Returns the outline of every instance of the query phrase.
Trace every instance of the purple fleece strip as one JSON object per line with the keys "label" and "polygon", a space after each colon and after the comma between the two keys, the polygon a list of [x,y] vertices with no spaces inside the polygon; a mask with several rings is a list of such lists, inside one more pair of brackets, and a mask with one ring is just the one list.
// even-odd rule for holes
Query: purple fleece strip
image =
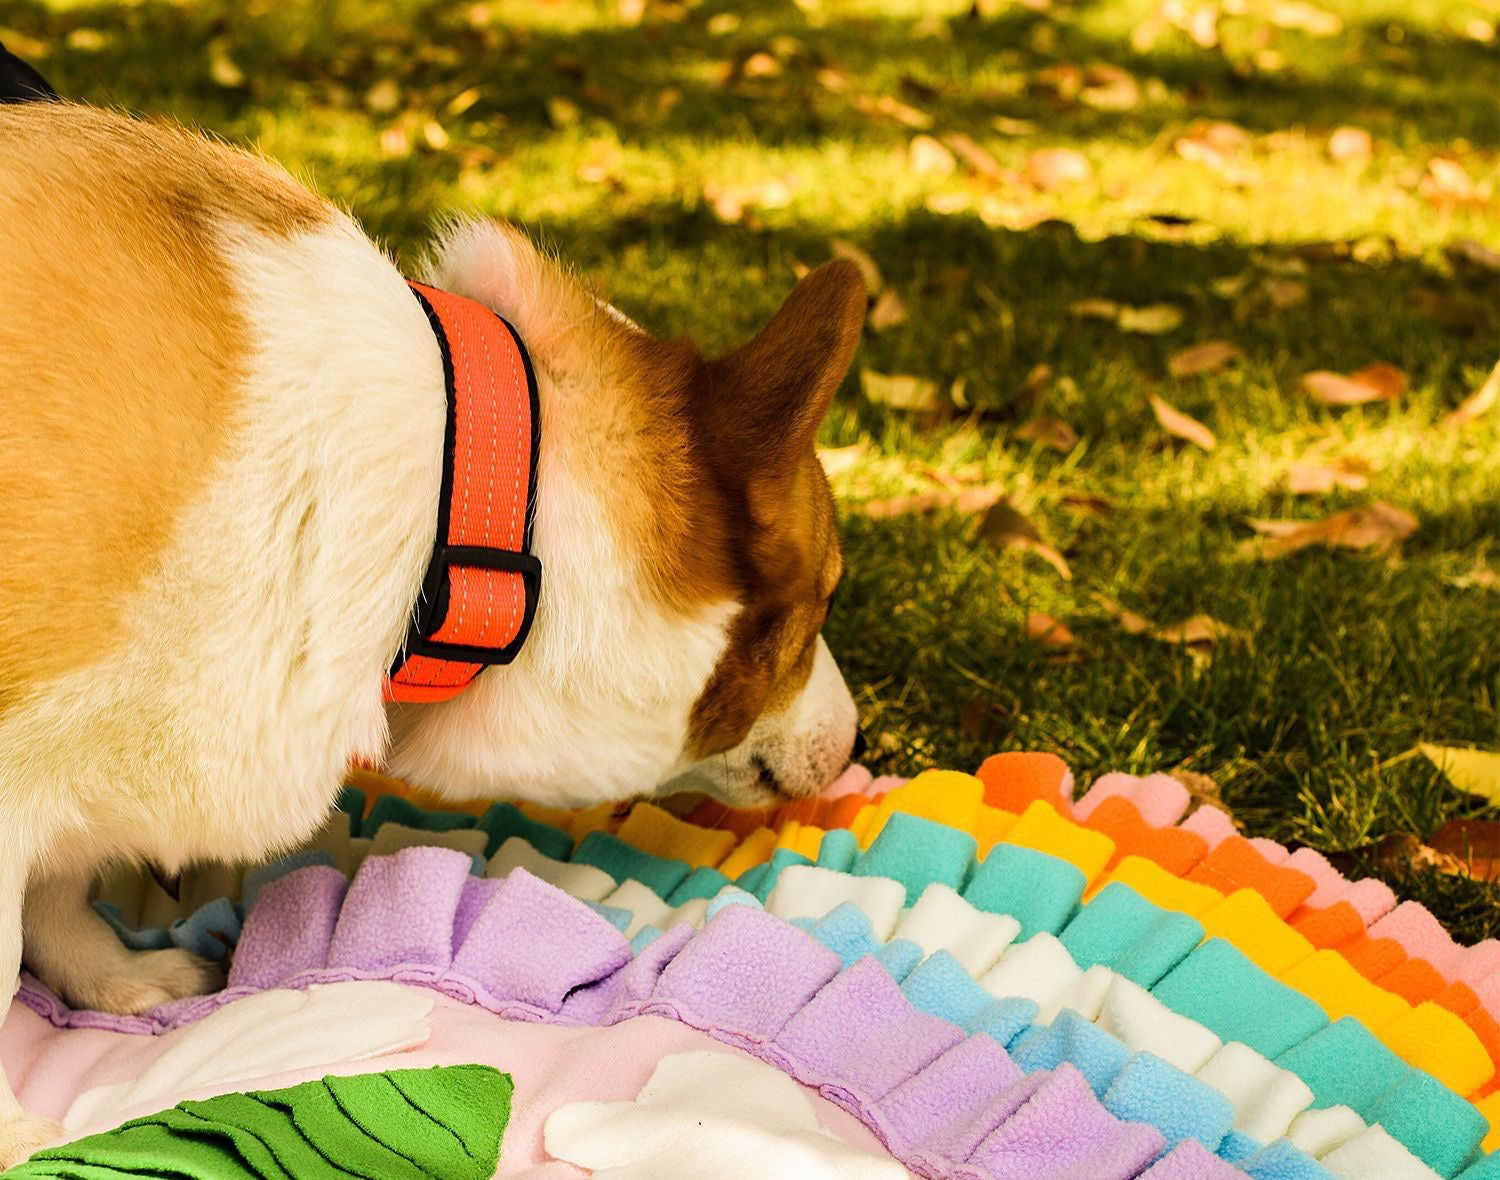
{"label": "purple fleece strip", "polygon": [[518,868],[501,881],[470,884],[468,856],[429,846],[367,861],[346,894],[321,866],[297,871],[266,887],[246,924],[228,990],[163,1006],[146,1018],[72,1012],[28,978],[21,999],[56,1025],[149,1034],[188,1023],[239,996],[266,989],[357,978],[385,978],[425,985],[510,1018],[561,1024],[612,1024],[644,1012],[679,1019],[769,1061],[839,1102],[872,1128],[897,1158],[924,1177],[1133,1180],[1166,1146],[1155,1128],[1122,1122],[1106,1111],[1071,1065],[1023,1076],[997,1042],[916,1010],[881,966],[868,957],[841,971],[839,958],[809,934],[756,908],[730,905],[696,933],[684,925],[666,932],[633,961],[623,935],[591,908]]}

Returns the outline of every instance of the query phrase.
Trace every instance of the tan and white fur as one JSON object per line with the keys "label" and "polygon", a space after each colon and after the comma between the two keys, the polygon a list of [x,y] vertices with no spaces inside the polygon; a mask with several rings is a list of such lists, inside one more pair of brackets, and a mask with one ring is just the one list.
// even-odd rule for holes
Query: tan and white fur
{"label": "tan and white fur", "polygon": [[[0,726],[0,981],[26,965],[75,1005],[132,1013],[212,985],[207,967],[179,951],[128,952],[87,905],[89,882],[105,863],[252,860],[291,846],[323,823],[351,758],[372,759],[455,798],[517,796],[568,806],[691,786],[743,804],[814,793],[846,762],[855,735],[855,706],[819,632],[841,565],[830,495],[812,441],[856,345],[865,297],[855,270],[835,263],[808,277],[754,342],[713,361],[685,341],[659,341],[620,316],[508,226],[464,222],[437,243],[427,279],[504,313],[529,345],[538,375],[542,425],[534,547],[546,570],[536,623],[522,654],[444,705],[385,706],[381,683],[404,634],[436,528],[445,406],[438,345],[401,275],[350,219],[262,160],[176,129],[61,103],[0,107]],[[58,1128],[24,1113],[0,1076],[0,1167],[22,1158]]]}

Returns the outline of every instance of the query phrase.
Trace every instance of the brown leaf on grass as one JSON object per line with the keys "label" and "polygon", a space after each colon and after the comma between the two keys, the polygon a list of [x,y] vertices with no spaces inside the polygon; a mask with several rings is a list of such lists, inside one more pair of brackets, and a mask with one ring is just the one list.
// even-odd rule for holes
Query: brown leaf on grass
{"label": "brown leaf on grass", "polygon": [[1087,158],[1076,150],[1065,148],[1045,148],[1031,153],[1026,162],[1026,174],[1036,187],[1047,191],[1089,180],[1093,174],[1093,169]]}
{"label": "brown leaf on grass", "polygon": [[855,263],[859,270],[864,281],[867,293],[872,298],[878,295],[884,287],[884,281],[878,266],[872,257],[861,248],[843,238],[833,238],[829,242],[830,252],[835,258],[846,259]]}
{"label": "brown leaf on grass", "polygon": [[976,698],[969,701],[962,710],[959,725],[961,735],[971,741],[988,746],[992,744],[1004,734],[1008,717],[1004,709],[995,703]]}
{"label": "brown leaf on grass", "polygon": [[616,181],[623,162],[623,152],[617,143],[603,139],[593,139],[586,146],[586,151],[576,170],[577,178],[587,183],[606,184]]}
{"label": "brown leaf on grass", "polygon": [[1237,166],[1237,160],[1253,142],[1248,131],[1238,125],[1224,121],[1195,125],[1189,132],[1173,141],[1173,151],[1183,159],[1203,164],[1222,174],[1231,175]]}
{"label": "brown leaf on grass", "polygon": [[991,125],[999,134],[1015,137],[1024,137],[1035,134],[1039,125],[1033,120],[1022,119],[1004,116],[994,116],[991,121]]}
{"label": "brown leaf on grass", "polygon": [[1002,499],[991,505],[980,523],[978,538],[996,549],[1014,548],[1033,553],[1051,565],[1064,580],[1072,580],[1072,571],[1061,553],[1044,541],[1033,523],[1008,501]]}
{"label": "brown leaf on grass", "polygon": [[1128,110],[1136,106],[1140,99],[1140,89],[1135,79],[1128,71],[1106,63],[1095,63],[1086,68],[1085,83],[1077,98],[1084,104],[1097,110],[1116,111]]}
{"label": "brown leaf on grass", "polygon": [[243,71],[230,55],[228,38],[220,37],[210,41],[208,48],[210,77],[216,85],[226,89],[238,89],[246,84],[246,76]]}
{"label": "brown leaf on grass", "polygon": [[1452,412],[1442,421],[1442,428],[1446,430],[1456,429],[1489,412],[1500,402],[1500,362],[1497,362],[1484,382]]}
{"label": "brown leaf on grass", "polygon": [[1467,819],[1449,821],[1431,834],[1427,845],[1436,853],[1456,860],[1469,876],[1486,881],[1500,881],[1500,822],[1492,820]]}
{"label": "brown leaf on grass", "polygon": [[944,177],[952,174],[957,169],[957,161],[953,152],[939,140],[928,134],[919,134],[912,139],[908,147],[908,166],[914,175]]}
{"label": "brown leaf on grass", "polygon": [[1162,428],[1174,437],[1193,444],[1211,453],[1216,447],[1217,441],[1213,432],[1200,421],[1176,409],[1159,396],[1151,395],[1149,400],[1155,417]]}
{"label": "brown leaf on grass", "polygon": [[1078,445],[1079,437],[1074,429],[1066,422],[1056,418],[1041,417],[1029,420],[1016,429],[1016,435],[1019,439],[1036,443],[1063,454],[1069,453]]}
{"label": "brown leaf on grass", "polygon": [[1046,391],[1054,375],[1052,367],[1045,363],[1039,363],[1031,367],[1016,394],[1016,401],[1023,406],[1028,406],[1037,401]]}
{"label": "brown leaf on grass", "polygon": [[888,119],[910,128],[918,130],[928,130],[932,125],[932,118],[923,112],[890,96],[873,97],[865,95],[854,95],[851,100],[855,108],[866,115]]}
{"label": "brown leaf on grass", "polygon": [[1094,599],[1103,610],[1117,621],[1125,632],[1132,635],[1143,634],[1151,630],[1152,625],[1149,620],[1103,595],[1095,594]]}
{"label": "brown leaf on grass", "polygon": [[910,374],[883,374],[864,367],[860,372],[861,384],[864,395],[871,403],[902,411],[924,413],[942,412],[946,405],[935,381]]}
{"label": "brown leaf on grass", "polygon": [[1352,126],[1342,126],[1331,133],[1327,146],[1327,151],[1330,158],[1339,163],[1363,163],[1369,160],[1373,151],[1373,141],[1369,132],[1361,128]]}
{"label": "brown leaf on grass", "polygon": [[868,501],[852,505],[850,509],[872,519],[886,519],[914,515],[925,515],[945,510],[950,510],[965,515],[981,512],[994,505],[1000,498],[1000,492],[994,488],[982,487],[966,489],[960,492],[950,490],[922,493]]}
{"label": "brown leaf on grass", "polygon": [[959,132],[944,134],[942,141],[964,164],[974,175],[993,181],[1000,180],[1005,174],[1004,170],[992,154],[969,136]]}
{"label": "brown leaf on grass", "polygon": [[1405,375],[1392,365],[1381,363],[1368,366],[1348,375],[1325,370],[1313,371],[1303,376],[1299,383],[1301,389],[1321,404],[1328,406],[1345,406],[1360,405],[1378,401],[1392,401],[1400,397],[1406,386]]}
{"label": "brown leaf on grass", "polygon": [[1095,601],[1117,621],[1126,633],[1145,636],[1166,644],[1191,648],[1209,648],[1224,640],[1245,638],[1245,633],[1206,614],[1197,614],[1176,623],[1157,625],[1144,617],[1101,595],[1095,594]]}
{"label": "brown leaf on grass", "polygon": [[855,468],[868,451],[868,446],[864,443],[856,443],[848,446],[837,448],[817,448],[817,455],[826,475],[831,478],[845,473]]}
{"label": "brown leaf on grass", "polygon": [[1295,463],[1288,471],[1285,481],[1285,490],[1292,495],[1315,495],[1328,493],[1336,489],[1355,491],[1362,490],[1368,486],[1370,469],[1368,464],[1359,459],[1337,459],[1327,463]]}
{"label": "brown leaf on grass", "polygon": [[792,188],[784,178],[771,178],[759,182],[744,184],[731,184],[709,181],[703,186],[703,196],[719,220],[728,224],[734,224],[743,221],[748,213],[756,209],[777,209],[786,207],[792,200]]}
{"label": "brown leaf on grass", "polygon": [[879,332],[906,322],[908,316],[908,311],[904,303],[894,290],[887,288],[880,293],[869,313],[868,320],[871,330]]}
{"label": "brown leaf on grass", "polygon": [[1170,333],[1180,326],[1184,317],[1181,308],[1171,304],[1151,304],[1142,306],[1121,306],[1116,322],[1118,327],[1125,331],[1150,335],[1160,335]]}
{"label": "brown leaf on grass", "polygon": [[1432,203],[1440,206],[1473,201],[1479,197],[1479,190],[1468,173],[1458,161],[1438,155],[1429,161],[1427,169],[1418,184],[1418,193]]}
{"label": "brown leaf on grass", "polygon": [[1282,310],[1306,302],[1309,293],[1307,284],[1297,279],[1268,276],[1262,280],[1257,289],[1258,294],[1273,310]]}
{"label": "brown leaf on grass", "polygon": [[1390,833],[1377,841],[1340,852],[1329,853],[1327,859],[1336,869],[1347,874],[1362,870],[1372,861],[1384,872],[1398,877],[1409,875],[1413,869],[1436,872],[1452,876],[1470,876],[1470,867],[1464,859],[1426,844],[1413,832]]}
{"label": "brown leaf on grass", "polygon": [[1149,335],[1167,334],[1179,327],[1183,319],[1183,310],[1171,304],[1128,305],[1101,298],[1089,298],[1072,302],[1067,310],[1075,317],[1110,321],[1122,330]]}
{"label": "brown leaf on grass", "polygon": [[1210,646],[1222,640],[1243,637],[1243,631],[1223,623],[1205,614],[1197,614],[1177,623],[1154,627],[1148,633],[1153,638],[1165,643],[1182,646]]}
{"label": "brown leaf on grass", "polygon": [[1100,298],[1089,298],[1072,302],[1068,308],[1069,314],[1079,318],[1101,319],[1115,322],[1120,314],[1121,305],[1114,301]]}
{"label": "brown leaf on grass", "polygon": [[1415,516],[1383,501],[1378,501],[1366,507],[1339,511],[1321,520],[1311,522],[1253,519],[1246,522],[1261,536],[1245,541],[1240,547],[1239,556],[1264,559],[1281,557],[1308,547],[1319,546],[1386,553],[1416,531],[1420,523]]}
{"label": "brown leaf on grass", "polygon": [[1278,28],[1301,31],[1313,36],[1324,37],[1333,36],[1340,32],[1343,26],[1340,17],[1334,13],[1302,0],[1279,0],[1270,7],[1269,20]]}
{"label": "brown leaf on grass", "polygon": [[1065,624],[1044,613],[1030,613],[1025,620],[1025,630],[1028,640],[1044,647],[1062,650],[1073,649],[1077,643],[1076,637]]}
{"label": "brown leaf on grass", "polygon": [[1233,361],[1243,358],[1243,350],[1230,342],[1222,340],[1211,340],[1178,351],[1169,356],[1167,363],[1169,373],[1175,377],[1195,376],[1217,372]]}
{"label": "brown leaf on grass", "polygon": [[1500,571],[1484,566],[1478,566],[1468,573],[1444,578],[1446,583],[1456,588],[1463,589],[1477,588],[1500,591]]}

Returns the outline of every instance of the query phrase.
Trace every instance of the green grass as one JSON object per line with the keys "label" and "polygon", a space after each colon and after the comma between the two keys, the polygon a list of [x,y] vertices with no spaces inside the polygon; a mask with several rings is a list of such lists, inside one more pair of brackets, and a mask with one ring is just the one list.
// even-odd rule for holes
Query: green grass
{"label": "green grass", "polygon": [[[1274,27],[1269,0],[1246,0],[1210,50],[1168,27],[1150,43],[1131,34],[1157,7],[1148,0],[1027,6],[882,0],[652,2],[642,28],[625,23],[614,1],[317,3],[0,1],[0,39],[31,52],[65,94],[180,118],[268,152],[348,207],[404,261],[414,258],[432,221],[459,208],[519,218],[554,244],[630,314],[662,334],[690,332],[711,348],[746,337],[835,236],[866,249],[911,311],[908,322],[867,338],[859,365],[964,384],[982,415],[934,426],[865,402],[851,377],[824,431],[828,445],[865,444],[865,458],[839,479],[850,574],[828,634],[861,701],[882,769],[972,765],[995,748],[1052,748],[1082,773],[1187,767],[1210,774],[1250,831],[1336,851],[1478,811],[1417,758],[1386,764],[1420,740],[1500,747],[1500,593],[1451,580],[1500,561],[1500,413],[1450,433],[1436,425],[1500,357],[1500,277],[1449,263],[1443,247],[1466,237],[1500,249],[1500,43],[1478,39],[1500,19],[1494,0],[1319,0],[1343,25],[1330,37]],[[932,488],[930,468],[1000,487],[1069,558],[1072,583],[1034,557],[977,545],[970,517],[870,519],[862,501]],[[1398,559],[1313,549],[1272,563],[1236,559],[1247,516],[1314,516],[1382,498],[1422,521]],[[895,98],[929,117],[933,134],[965,132],[1016,175],[1037,147],[1073,147],[1092,164],[1090,180],[1037,194],[1019,177],[915,176],[905,154],[915,129],[861,109],[854,96]],[[1403,369],[1410,391],[1394,406],[1328,411],[1296,391],[1300,374],[1381,361]],[[1161,623],[1203,611],[1247,633],[1208,659],[1123,632],[1096,603],[1102,593]],[[1500,927],[1489,886],[1403,873],[1402,885],[1472,938]],[[1274,490],[1289,463],[1314,449],[1370,464],[1368,489],[1308,499]],[[1097,297],[1180,306],[1184,323],[1165,337],[1133,335],[1066,313],[1073,301]],[[1129,71],[1137,96],[1125,109],[1099,109],[1047,87],[1048,69],[1101,63]],[[1172,146],[1200,121],[1228,120],[1248,132],[1238,187]],[[703,197],[705,185],[753,186],[781,178],[791,187],[787,204],[722,224]],[[1146,408],[1152,391],[1209,424],[1220,440],[1213,454],[1174,447]],[[1241,346],[1245,362],[1207,377],[1171,378],[1165,358],[1185,345],[1219,337]],[[1037,610],[1064,620],[1078,635],[1084,658],[1061,664],[1023,637],[1023,620]],[[1433,155],[1455,158],[1477,189],[1474,201],[1436,204],[1419,190]],[[1016,428],[1035,413],[1066,419],[1082,439],[1068,456],[1022,441]],[[1329,160],[1327,135],[1347,123],[1374,135],[1374,156],[1362,167]],[[1254,294],[1266,277],[1305,284],[1306,300],[1278,311]],[[726,66],[762,50],[780,72],[724,84]],[[1039,399],[1021,393],[1036,364],[1054,371]],[[1215,281],[1246,275],[1246,298],[1216,293]],[[1109,516],[1078,510],[1078,494],[1105,497]],[[995,117],[1030,122],[1029,134],[997,130]]]}

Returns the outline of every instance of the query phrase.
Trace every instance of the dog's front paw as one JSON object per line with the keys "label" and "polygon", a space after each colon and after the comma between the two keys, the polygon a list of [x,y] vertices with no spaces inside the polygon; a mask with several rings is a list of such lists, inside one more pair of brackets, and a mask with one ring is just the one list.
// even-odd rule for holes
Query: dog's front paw
{"label": "dog's front paw", "polygon": [[76,1007],[126,1015],[139,1014],[172,1000],[214,992],[224,987],[224,973],[220,966],[184,950],[174,949],[133,952],[124,960],[96,973],[72,981],[65,998]]}
{"label": "dog's front paw", "polygon": [[8,1119],[0,1119],[0,1172],[26,1160],[40,1147],[63,1136],[64,1128],[56,1122],[22,1112]]}

